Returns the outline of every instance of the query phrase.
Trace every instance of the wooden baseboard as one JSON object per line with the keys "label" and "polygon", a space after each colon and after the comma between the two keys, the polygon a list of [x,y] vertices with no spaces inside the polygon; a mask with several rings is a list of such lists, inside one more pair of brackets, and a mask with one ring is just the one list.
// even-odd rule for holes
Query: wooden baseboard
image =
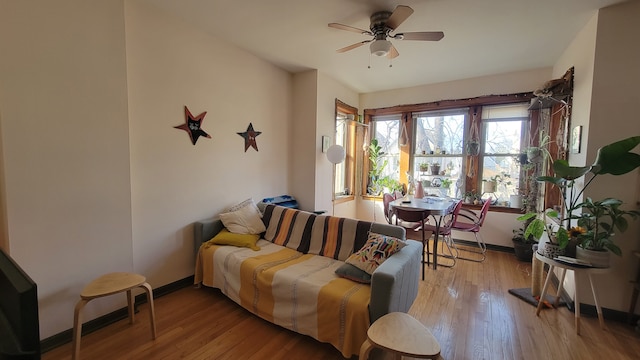
{"label": "wooden baseboard", "polygon": [[[105,327],[118,321],[127,318],[128,314],[127,307],[123,307],[114,311],[87,322],[83,324],[82,331],[82,335],[88,334]],[[52,349],[72,341],[72,329],[69,329],[41,340],[41,352],[44,353]],[[194,275],[160,287],[153,290],[153,298],[155,299],[180,289],[193,285]],[[147,302],[146,292],[136,296],[134,305],[136,312],[139,305]]]}

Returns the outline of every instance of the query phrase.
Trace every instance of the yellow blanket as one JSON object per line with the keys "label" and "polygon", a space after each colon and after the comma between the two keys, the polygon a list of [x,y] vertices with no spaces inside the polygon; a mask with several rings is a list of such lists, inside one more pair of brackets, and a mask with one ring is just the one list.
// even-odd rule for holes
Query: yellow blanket
{"label": "yellow blanket", "polygon": [[302,253],[260,239],[258,243],[262,250],[256,251],[245,248],[213,245],[201,247],[197,259],[195,281],[204,285],[221,289],[224,294],[253,313],[269,321],[299,333],[311,336],[320,341],[330,343],[346,357],[358,354],[360,347],[366,338],[366,334],[369,324],[368,306],[370,297],[370,286],[337,277],[334,272],[343,262],[326,257]]}

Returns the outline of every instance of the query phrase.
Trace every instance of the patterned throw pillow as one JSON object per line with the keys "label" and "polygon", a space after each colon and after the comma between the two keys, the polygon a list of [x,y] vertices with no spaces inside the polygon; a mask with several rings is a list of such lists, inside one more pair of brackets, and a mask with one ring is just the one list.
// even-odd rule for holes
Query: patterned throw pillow
{"label": "patterned throw pillow", "polygon": [[372,274],[378,266],[379,266],[387,259],[406,245],[406,242],[400,239],[393,237],[375,233],[369,231],[368,239],[364,246],[359,250],[347,258],[346,263],[353,265],[369,274]]}

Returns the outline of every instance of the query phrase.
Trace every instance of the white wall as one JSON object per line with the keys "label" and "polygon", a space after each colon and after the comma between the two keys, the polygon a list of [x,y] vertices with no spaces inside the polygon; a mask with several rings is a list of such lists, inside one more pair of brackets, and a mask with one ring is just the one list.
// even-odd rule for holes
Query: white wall
{"label": "white wall", "polygon": [[[192,25],[141,2],[127,2],[125,8],[129,94],[129,122],[131,133],[131,180],[134,262],[135,271],[146,275],[154,288],[193,274],[194,259],[191,222],[213,216],[227,207],[250,197],[258,201],[265,197],[288,193],[288,169],[290,150],[291,75],[284,71],[219,39],[196,30]],[[194,116],[207,111],[201,126],[212,138],[200,137],[194,147],[185,131],[173,128],[185,122],[184,109],[185,104]],[[256,139],[258,151],[250,147],[245,153],[243,138],[236,133],[246,131],[251,122],[255,131],[263,132]]]}
{"label": "white wall", "polygon": [[[540,87],[547,81],[551,79],[551,67],[526,71],[489,76],[429,85],[365,94],[361,94],[360,99],[361,109],[367,109],[380,108],[398,105],[434,102],[439,100],[462,99],[494,94],[505,94],[532,91]],[[512,230],[520,225],[515,219],[519,215],[504,213],[490,212],[482,230],[482,235],[486,243],[501,246],[512,247]],[[357,215],[361,219],[374,220],[373,202],[369,200],[358,200]],[[375,221],[381,222],[385,221],[382,210],[382,201],[376,201]],[[473,235],[456,232],[453,237],[466,240],[475,241]]]}
{"label": "white wall", "polygon": [[[574,78],[573,99],[571,110],[571,128],[582,125],[582,151],[578,154],[569,154],[568,160],[572,166],[586,166],[587,157],[588,135],[590,131],[590,120],[593,84],[596,38],[598,22],[598,16],[596,13],[576,36],[557,61],[553,69],[553,78],[560,78],[569,68],[574,67]],[[573,299],[575,290],[573,272],[568,272],[565,278],[563,288]],[[582,188],[583,183],[582,179],[577,179],[576,184],[577,188]],[[581,295],[582,300],[587,295]],[[589,288],[583,286],[584,290]]]}
{"label": "white wall", "polygon": [[317,115],[317,102],[318,74],[317,70],[311,70],[302,73],[298,73],[293,76],[293,110],[291,159],[291,195],[295,196],[301,208],[310,211],[315,210],[316,162],[318,145],[316,140],[318,136],[316,127]]}
{"label": "white wall", "polygon": [[[636,43],[640,32],[640,24],[637,20],[637,16],[640,12],[640,1],[624,3],[600,10],[598,18],[593,79],[593,85],[586,157],[588,165],[595,160],[597,149],[614,141],[634,135],[640,135],[637,107],[640,102],[640,94],[638,90],[638,81],[640,77],[640,47],[627,45]],[[611,275],[603,276],[596,280],[603,307],[624,311],[628,310],[632,287],[629,281],[634,279],[638,265],[637,259],[631,255],[631,251],[640,249],[640,220],[631,223],[627,232],[615,234],[615,241],[622,249],[623,257],[612,256],[613,265]],[[607,197],[612,197],[624,200],[626,209],[638,209],[640,170],[621,176],[604,175],[596,179],[585,192],[585,196],[600,199]],[[586,300],[591,298],[587,291]],[[588,289],[585,281],[583,288]]]}
{"label": "white wall", "polygon": [[[291,158],[292,75],[248,53],[195,30],[189,23],[169,17],[142,2],[61,0],[53,2],[43,0],[30,2],[4,1],[0,3],[0,113],[7,227],[11,253],[38,284],[42,339],[72,328],[73,308],[85,283],[104,273],[114,271],[135,271],[145,275],[154,288],[193,275],[194,261],[191,222],[213,216],[226,207],[242,200],[288,193]],[[196,115],[207,110],[202,128],[213,138],[200,138],[194,147],[185,131],[173,128],[184,123],[184,105]],[[110,297],[93,301],[84,309],[87,321],[126,305],[124,297]],[[257,139],[259,151],[244,149],[244,139],[235,133],[245,131],[250,121],[261,134]]]}
{"label": "white wall", "polygon": [[[124,19],[123,1],[102,1],[62,0],[53,2],[43,1],[2,1],[0,7],[0,103],[5,184],[7,225],[11,255],[38,284],[40,331],[43,338],[70,328],[72,324],[73,308],[84,285],[104,272],[133,270],[132,238]],[[122,299],[105,298],[91,303],[84,309],[88,319],[110,311],[125,304]]]}

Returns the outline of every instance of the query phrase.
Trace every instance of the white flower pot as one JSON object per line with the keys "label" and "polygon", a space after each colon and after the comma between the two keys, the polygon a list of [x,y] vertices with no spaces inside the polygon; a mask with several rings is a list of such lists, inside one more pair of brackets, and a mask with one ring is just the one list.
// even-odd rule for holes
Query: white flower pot
{"label": "white flower pot", "polygon": [[522,206],[522,196],[520,195],[510,195],[510,207],[513,208],[521,208]]}
{"label": "white flower pot", "polygon": [[541,244],[540,245],[538,251],[540,254],[546,257],[551,259],[564,255],[565,251],[564,249],[561,249],[559,245],[550,243],[549,242],[545,242]]}
{"label": "white flower pot", "polygon": [[576,246],[576,258],[590,263],[592,266],[600,268],[608,268],[610,265],[610,252],[606,250],[604,251],[597,251],[585,249],[580,246]]}

